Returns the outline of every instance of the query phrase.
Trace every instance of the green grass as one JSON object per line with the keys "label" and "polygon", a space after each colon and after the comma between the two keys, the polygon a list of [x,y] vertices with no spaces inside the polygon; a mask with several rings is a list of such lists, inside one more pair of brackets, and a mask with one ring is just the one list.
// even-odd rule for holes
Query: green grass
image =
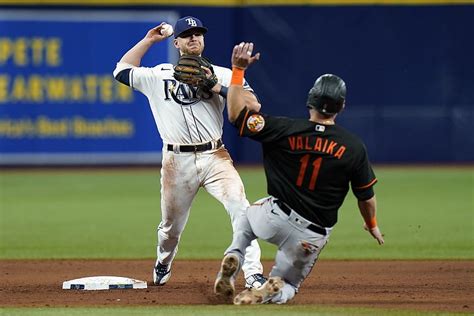
{"label": "green grass", "polygon": [[191,306],[159,306],[155,307],[119,308],[39,308],[35,309],[29,308],[14,308],[0,309],[0,315],[52,315],[56,316],[63,315],[181,315],[185,316],[192,315],[248,315],[271,316],[278,315],[321,316],[372,315],[376,316],[380,315],[395,316],[401,315],[408,316],[416,316],[460,315],[458,313],[422,312],[413,311],[369,309],[370,308],[352,308],[320,307],[312,305],[281,305],[277,306],[273,305],[243,306]]}
{"label": "green grass", "polygon": [[[156,228],[160,219],[159,169],[139,170],[82,171],[0,171],[0,259],[11,258],[155,258]],[[386,244],[381,247],[362,228],[362,221],[354,199],[350,193],[339,213],[339,222],[333,232],[330,242],[322,254],[321,258],[354,259],[372,258],[397,259],[474,259],[474,208],[473,204],[474,188],[474,168],[389,168],[375,167],[379,182],[376,187],[379,208],[378,215],[379,226],[385,235]],[[199,258],[220,258],[231,239],[230,221],[222,206],[202,189],[192,206],[191,215],[181,241],[178,259]],[[254,201],[266,195],[266,184],[262,169],[253,168],[239,168],[249,200]],[[264,258],[273,258],[275,248],[262,242]]]}

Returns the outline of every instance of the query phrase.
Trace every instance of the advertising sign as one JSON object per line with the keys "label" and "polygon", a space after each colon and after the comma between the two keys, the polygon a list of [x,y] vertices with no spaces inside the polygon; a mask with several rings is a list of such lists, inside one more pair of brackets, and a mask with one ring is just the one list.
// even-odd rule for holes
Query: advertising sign
{"label": "advertising sign", "polygon": [[[116,64],[124,53],[144,37],[147,31],[163,21],[173,25],[178,17],[177,12],[165,11],[142,12],[126,11],[50,11],[0,10],[0,165],[43,164],[97,164],[160,163],[162,143],[153,120],[146,97],[115,80],[112,74]],[[142,65],[150,67],[163,62],[175,62],[178,57],[171,38],[152,47],[142,60]]]}

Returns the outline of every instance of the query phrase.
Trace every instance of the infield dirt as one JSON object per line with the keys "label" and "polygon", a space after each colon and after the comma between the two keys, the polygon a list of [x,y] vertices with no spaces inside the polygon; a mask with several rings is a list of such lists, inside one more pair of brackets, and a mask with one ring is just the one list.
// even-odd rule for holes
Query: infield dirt
{"label": "infield dirt", "polygon": [[[219,261],[192,261],[176,260],[172,268],[172,276],[167,285],[159,287],[149,284],[148,289],[136,290],[85,291],[77,290],[62,290],[62,282],[80,277],[106,275],[113,276],[121,276],[150,281],[154,260],[79,260],[0,260],[1,285],[0,290],[0,306],[19,307],[137,306],[200,304],[214,305],[223,303],[216,300],[212,291],[215,277],[220,265]],[[474,261],[465,260],[451,261],[434,260],[430,261],[349,261],[321,259],[300,288],[300,292],[290,304],[312,304],[326,306],[338,306],[390,308],[426,311],[474,312]],[[236,283],[237,291],[243,290],[243,279],[241,275]],[[264,263],[266,274],[270,270],[272,263],[268,261]]]}

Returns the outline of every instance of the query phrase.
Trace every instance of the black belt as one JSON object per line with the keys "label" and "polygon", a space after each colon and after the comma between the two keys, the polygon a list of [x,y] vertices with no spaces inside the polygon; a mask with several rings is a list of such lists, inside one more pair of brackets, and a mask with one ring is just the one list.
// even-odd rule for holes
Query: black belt
{"label": "black belt", "polygon": [[[276,199],[274,201],[285,214],[289,216],[291,213],[291,208],[286,205],[283,201]],[[324,228],[317,226],[313,224],[310,224],[307,228],[312,231],[319,234],[326,236],[327,234],[326,230]]]}
{"label": "black belt", "polygon": [[[179,152],[201,152],[213,149],[217,149],[221,147],[223,143],[221,139],[220,139],[216,142],[210,141],[210,142],[202,144],[194,145],[178,145]],[[167,150],[170,151],[174,151],[174,145],[170,144],[167,145]],[[213,143],[217,144],[216,145],[215,148],[213,148]]]}

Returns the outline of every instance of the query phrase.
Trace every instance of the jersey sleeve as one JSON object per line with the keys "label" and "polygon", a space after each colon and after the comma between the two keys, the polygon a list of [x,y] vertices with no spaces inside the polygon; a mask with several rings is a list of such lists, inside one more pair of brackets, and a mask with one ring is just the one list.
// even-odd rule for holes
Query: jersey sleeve
{"label": "jersey sleeve", "polygon": [[265,114],[244,108],[239,115],[239,116],[233,124],[238,130],[240,136],[251,138],[260,142],[273,142],[286,135],[287,130],[287,126],[292,126],[289,124],[285,124],[285,118],[281,117],[274,117],[266,115]]}
{"label": "jersey sleeve", "polygon": [[113,74],[116,79],[121,82],[145,94],[148,90],[153,88],[154,82],[157,78],[154,68],[142,67],[137,67],[133,65],[119,62],[116,67]]}
{"label": "jersey sleeve", "polygon": [[367,200],[373,197],[375,193],[374,194],[373,186],[377,183],[377,179],[369,161],[368,155],[365,146],[362,145],[362,149],[356,162],[354,166],[354,170],[351,177],[351,184],[352,190],[357,199],[363,201]]}

